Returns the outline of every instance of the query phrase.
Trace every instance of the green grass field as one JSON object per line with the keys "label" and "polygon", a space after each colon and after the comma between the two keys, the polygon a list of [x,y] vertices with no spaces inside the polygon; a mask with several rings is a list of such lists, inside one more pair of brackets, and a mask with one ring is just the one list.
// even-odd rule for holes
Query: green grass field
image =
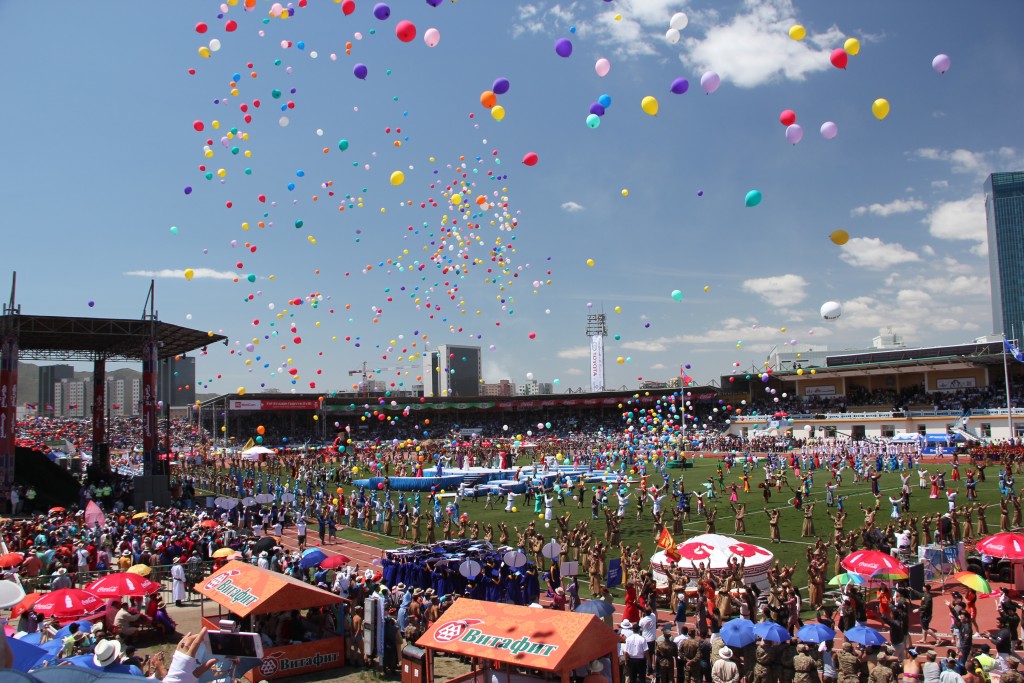
{"label": "green grass field", "polygon": [[[784,508],[780,526],[783,543],[770,545],[768,522],[763,510],[763,498],[756,484],[763,480],[763,470],[751,470],[751,493],[739,493],[739,501],[747,503],[746,535],[733,534],[733,514],[729,507],[727,494],[717,493],[711,504],[719,507],[717,532],[769,548],[782,563],[797,564],[795,579],[798,585],[805,585],[805,549],[815,539],[800,538],[804,514],[792,507],[793,492],[784,488],[781,494],[774,490],[769,507]],[[539,529],[548,538],[557,527],[553,521],[548,529],[520,496],[516,500],[518,513],[504,513],[504,500],[496,501],[494,510],[484,510],[484,498],[475,503],[470,499],[461,502],[461,511],[469,514],[471,520],[494,524],[504,520],[511,532],[513,526],[524,527],[531,521],[537,521]],[[863,527],[864,517],[858,505],[875,505],[869,483],[852,484],[852,471],[844,469],[842,486],[836,493],[846,496],[847,530]],[[646,506],[642,520],[637,521],[632,498],[622,525],[622,540],[632,545],[641,542],[648,557],[656,551],[650,508]],[[805,503],[815,502],[814,518],[817,534],[826,540],[832,539],[833,528],[824,499],[824,486],[829,477],[820,469],[815,474],[814,488]],[[992,504],[986,515],[990,531],[999,531],[999,496],[997,468],[989,467],[986,472],[988,480],[977,485],[978,501]],[[947,508],[945,496],[935,499],[928,498],[929,489],[918,489],[918,478],[915,470],[912,479],[911,515],[943,513]],[[694,468],[668,470],[674,481],[682,473],[689,491],[716,474],[717,458],[697,459]],[[588,520],[595,534],[603,539],[605,524],[603,513],[598,520],[591,520],[590,499],[591,486],[582,509],[568,496],[565,509],[556,504],[555,515],[571,510],[573,524],[580,519]],[[891,522],[888,495],[896,496],[901,484],[899,473],[885,473],[881,480],[882,504],[876,517],[876,525],[883,527]],[[345,529],[338,532],[341,537],[387,549],[397,547],[396,539],[357,529]],[[947,487],[959,490],[958,505],[967,504],[964,482],[951,482],[949,465],[925,464],[931,475],[942,469],[946,474]],[[684,525],[686,538],[705,532],[705,522],[695,514],[696,505],[693,499],[691,522]],[[733,468],[734,475],[726,477],[726,484],[739,483],[740,469]],[[658,486],[664,479],[655,474],[648,482]],[[669,510],[674,503],[667,499],[665,503]],[[671,525],[670,511],[664,516]],[[967,472],[962,463],[961,474]]]}

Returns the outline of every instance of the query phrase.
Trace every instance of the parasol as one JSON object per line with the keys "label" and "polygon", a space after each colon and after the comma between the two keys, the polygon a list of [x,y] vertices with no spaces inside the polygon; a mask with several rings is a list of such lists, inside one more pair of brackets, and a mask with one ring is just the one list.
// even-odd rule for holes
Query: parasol
{"label": "parasol", "polygon": [[777,623],[770,621],[764,621],[755,624],[752,630],[754,635],[761,637],[763,640],[781,643],[790,641],[791,635],[788,630]]}
{"label": "parasol", "polygon": [[149,595],[159,590],[161,584],[134,573],[124,572],[118,572],[99,577],[85,587],[87,591],[99,597],[110,598],[121,596],[141,597]]}
{"label": "parasol", "polygon": [[750,645],[756,641],[756,637],[753,630],[754,624],[749,620],[740,618],[729,621],[724,624],[720,631],[720,636],[725,644],[730,647],[741,648]]}
{"label": "parasol", "polygon": [[993,592],[989,582],[981,576],[975,573],[966,571],[954,573],[952,579],[973,590],[979,593],[987,594]]}
{"label": "parasol", "polygon": [[601,600],[588,600],[582,602],[573,611],[579,613],[592,614],[600,618],[605,618],[612,615],[615,610],[614,605],[608,602]]}
{"label": "parasol", "polygon": [[328,556],[325,560],[320,563],[320,566],[325,569],[336,569],[352,561],[350,558],[342,554],[338,554],[336,555]]}
{"label": "parasol", "polygon": [[145,564],[134,564],[126,570],[129,573],[136,574],[144,577],[149,576],[152,571],[152,569],[149,565]]}
{"label": "parasol", "polygon": [[223,547],[218,549],[212,553],[211,557],[216,558],[227,558],[235,554],[236,552],[233,548],[227,547]]}
{"label": "parasol", "polygon": [[59,619],[79,617],[103,607],[103,600],[92,593],[79,589],[72,588],[68,589],[60,589],[46,594],[33,605],[33,609],[39,614],[49,617],[53,616]]}
{"label": "parasol", "polygon": [[24,555],[16,552],[12,552],[0,555],[0,568],[8,569],[20,565],[24,560]]}
{"label": "parasol", "polygon": [[836,631],[823,624],[817,623],[808,623],[799,629],[796,635],[801,641],[813,643],[821,643],[835,639]]}
{"label": "parasol", "polygon": [[325,552],[319,548],[308,548],[302,552],[299,564],[300,569],[307,570],[320,564],[328,558]]}
{"label": "parasol", "polygon": [[1024,560],[1024,534],[1008,532],[1003,532],[985,538],[978,542],[976,549],[980,553],[1002,559],[1019,560]]}
{"label": "parasol", "polygon": [[882,645],[887,642],[885,638],[880,632],[873,628],[865,626],[856,626],[844,632],[844,636],[846,640],[866,645]]}

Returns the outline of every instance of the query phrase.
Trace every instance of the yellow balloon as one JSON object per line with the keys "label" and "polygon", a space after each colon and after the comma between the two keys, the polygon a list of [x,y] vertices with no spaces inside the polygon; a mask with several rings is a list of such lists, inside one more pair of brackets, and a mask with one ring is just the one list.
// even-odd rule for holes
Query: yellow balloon
{"label": "yellow balloon", "polygon": [[390,181],[393,186],[399,186],[403,184],[405,179],[404,172],[395,170],[390,177]]}
{"label": "yellow balloon", "polygon": [[845,245],[849,239],[849,235],[847,231],[840,229],[834,231],[829,235],[829,239],[835,244],[839,246]]}
{"label": "yellow balloon", "polygon": [[457,194],[453,194],[451,198],[451,202],[453,205],[457,205],[461,204],[463,198],[462,198],[461,194],[455,193]]}
{"label": "yellow balloon", "polygon": [[799,41],[805,38],[807,33],[805,27],[798,24],[793,26],[789,30],[789,37],[795,41]]}
{"label": "yellow balloon", "polygon": [[803,369],[801,368],[800,367],[797,371],[797,375],[803,375],[804,373]]}
{"label": "yellow balloon", "polygon": [[642,99],[641,106],[643,111],[649,115],[654,116],[658,114],[659,104],[656,98],[652,96],[646,96]]}
{"label": "yellow balloon", "polygon": [[246,391],[245,387],[238,387],[237,391],[236,393],[240,396],[245,395]]}
{"label": "yellow balloon", "polygon": [[514,505],[511,509],[512,512],[515,513],[517,512],[517,507],[515,506]]}
{"label": "yellow balloon", "polygon": [[860,42],[855,38],[848,38],[844,44],[844,49],[848,54],[852,56],[856,56],[859,52],[860,48]]}
{"label": "yellow balloon", "polygon": [[629,195],[629,191],[627,188],[623,188],[621,191],[621,195],[624,197],[628,197]]}
{"label": "yellow balloon", "polygon": [[209,58],[211,55],[211,50],[206,46],[202,46],[198,48],[199,55],[203,58]]}
{"label": "yellow balloon", "polygon": [[707,293],[710,291],[710,286],[704,286],[704,292]]}
{"label": "yellow balloon", "polygon": [[872,112],[878,120],[882,120],[886,118],[890,111],[890,106],[889,101],[883,98],[879,98],[874,101],[872,105]]}
{"label": "yellow balloon", "polygon": [[188,268],[184,270],[184,276],[186,280],[190,280],[194,278],[195,273],[193,269],[189,268]]}
{"label": "yellow balloon", "polygon": [[496,105],[490,109],[492,118],[498,121],[502,121],[505,117],[505,112],[504,108],[500,105]]}
{"label": "yellow balloon", "polygon": [[586,264],[589,267],[594,267],[595,265],[595,261],[592,259],[587,259]]}
{"label": "yellow balloon", "polygon": [[618,314],[619,313],[621,313],[621,306],[617,306],[614,308],[614,312]]}

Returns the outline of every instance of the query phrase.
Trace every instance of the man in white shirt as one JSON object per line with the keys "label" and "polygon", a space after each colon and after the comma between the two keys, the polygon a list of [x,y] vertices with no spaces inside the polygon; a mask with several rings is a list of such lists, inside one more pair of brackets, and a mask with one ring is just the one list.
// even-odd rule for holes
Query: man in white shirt
{"label": "man in white shirt", "polygon": [[652,669],[653,657],[657,636],[657,622],[654,609],[650,607],[644,616],[639,620],[638,625],[648,648],[648,653],[646,658],[648,671]]}
{"label": "man in white shirt", "polygon": [[626,637],[623,648],[626,659],[630,683],[645,683],[646,678],[648,649],[647,642],[640,632],[640,626],[637,624],[632,626],[632,632]]}
{"label": "man in white shirt", "polygon": [[298,549],[301,552],[306,547],[306,538],[307,526],[304,518],[300,517],[296,523],[296,529]]}

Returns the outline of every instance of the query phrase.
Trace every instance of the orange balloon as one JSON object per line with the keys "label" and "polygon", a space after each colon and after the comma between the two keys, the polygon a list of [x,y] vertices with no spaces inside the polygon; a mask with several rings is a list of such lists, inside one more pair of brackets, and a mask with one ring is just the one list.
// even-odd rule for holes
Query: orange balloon
{"label": "orange balloon", "polygon": [[497,97],[495,93],[491,91],[487,90],[482,93],[480,97],[480,102],[484,107],[489,109],[493,107],[497,104]]}
{"label": "orange balloon", "polygon": [[487,197],[483,195],[481,195],[477,197],[476,202],[478,205],[485,205],[488,201]]}
{"label": "orange balloon", "polygon": [[256,430],[259,435],[264,435],[266,431],[264,426],[260,425],[261,426],[258,426]]}

